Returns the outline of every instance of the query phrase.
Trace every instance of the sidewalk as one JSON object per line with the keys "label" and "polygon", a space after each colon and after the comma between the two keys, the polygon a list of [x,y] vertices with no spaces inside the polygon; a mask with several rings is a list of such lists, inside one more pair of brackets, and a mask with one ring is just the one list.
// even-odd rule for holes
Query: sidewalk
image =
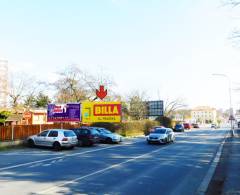
{"label": "sidewalk", "polygon": [[231,137],[227,138],[225,144],[224,143],[222,154],[220,160],[213,177],[210,183],[206,194],[209,195],[221,194],[224,195],[240,195],[240,130],[235,130],[235,137]]}

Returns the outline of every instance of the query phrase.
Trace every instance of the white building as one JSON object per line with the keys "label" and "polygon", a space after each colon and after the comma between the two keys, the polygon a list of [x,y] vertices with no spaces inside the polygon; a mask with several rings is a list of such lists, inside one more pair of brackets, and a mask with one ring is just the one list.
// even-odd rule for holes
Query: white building
{"label": "white building", "polygon": [[7,106],[8,87],[8,61],[4,59],[1,59],[0,57],[0,108],[6,108]]}
{"label": "white building", "polygon": [[202,107],[197,107],[191,110],[191,117],[193,122],[198,123],[204,124],[209,123],[217,123],[217,112],[215,108],[213,108],[205,106],[200,106]]}

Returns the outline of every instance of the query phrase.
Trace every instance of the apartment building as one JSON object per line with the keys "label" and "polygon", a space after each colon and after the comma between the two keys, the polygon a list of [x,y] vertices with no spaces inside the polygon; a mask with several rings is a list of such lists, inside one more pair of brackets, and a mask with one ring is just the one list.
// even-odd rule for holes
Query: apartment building
{"label": "apartment building", "polygon": [[191,117],[193,122],[202,124],[215,123],[217,122],[217,112],[215,108],[213,108],[206,106],[201,106],[197,107],[191,110]]}

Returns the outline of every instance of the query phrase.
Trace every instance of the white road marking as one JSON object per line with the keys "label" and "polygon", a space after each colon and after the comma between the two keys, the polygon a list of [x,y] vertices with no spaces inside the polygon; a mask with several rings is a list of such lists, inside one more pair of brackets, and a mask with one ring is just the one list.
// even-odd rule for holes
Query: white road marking
{"label": "white road marking", "polygon": [[62,183],[49,188],[42,191],[35,193],[38,194],[45,194],[54,193],[55,190],[57,190],[57,188],[70,184],[72,184],[79,181],[95,175],[100,174],[109,170],[112,169],[119,167],[124,164],[134,161],[135,161],[141,158],[145,157],[149,155],[157,152],[165,148],[160,147],[160,148],[157,149],[139,156],[133,157],[130,159],[120,163],[112,165],[103,169],[93,172],[84,176],[79,177],[75,179],[66,182],[62,182]]}
{"label": "white road marking", "polygon": [[139,141],[127,143],[122,144],[118,145],[111,146],[97,149],[83,152],[76,153],[63,155],[64,156],[55,157],[47,159],[34,161],[26,163],[19,164],[5,167],[1,168],[0,167],[0,171],[3,171],[16,168],[22,167],[30,165],[32,165],[44,162],[56,160],[62,160],[67,157],[71,157],[84,154],[90,153],[103,150],[109,149],[113,148],[118,147],[129,145],[140,142],[144,141],[142,140],[140,141]]}

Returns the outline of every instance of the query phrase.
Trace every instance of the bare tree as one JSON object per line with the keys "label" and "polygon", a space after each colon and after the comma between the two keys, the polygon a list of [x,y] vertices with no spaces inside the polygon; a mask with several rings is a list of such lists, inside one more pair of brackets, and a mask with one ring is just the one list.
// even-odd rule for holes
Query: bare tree
{"label": "bare tree", "polygon": [[95,99],[96,95],[95,94],[97,88],[98,90],[99,86],[99,85],[103,85],[107,87],[111,87],[113,84],[112,80],[107,77],[103,79],[83,71],[75,65],[71,65],[66,67],[64,71],[58,73],[59,77],[59,79],[54,83],[53,84],[57,91],[56,96],[56,100],[59,102],[64,102],[62,103],[71,102],[78,102],[82,101],[87,100],[91,101]]}
{"label": "bare tree", "polygon": [[[12,75],[12,78],[9,93],[8,95],[10,100],[10,105],[13,109],[17,110],[19,107],[23,107],[24,100],[25,96],[28,99],[33,96],[38,86],[38,85],[34,79],[24,73],[20,73]],[[30,103],[30,101],[27,102]]]}
{"label": "bare tree", "polygon": [[228,0],[224,3],[227,5],[231,5],[232,7],[236,7],[240,5],[240,1],[238,0]]}
{"label": "bare tree", "polygon": [[[233,45],[233,46],[238,47],[239,47],[240,37],[240,31],[238,27],[236,28],[232,31],[230,37],[228,38],[232,41]],[[240,5],[240,0],[223,0],[223,5],[226,6],[230,6],[235,9],[239,7]]]}
{"label": "bare tree", "polygon": [[169,117],[173,114],[173,112],[179,109],[182,109],[186,107],[187,105],[185,104],[183,99],[181,98],[177,98],[173,100],[166,99],[168,100],[165,100],[164,107],[164,116]]}

